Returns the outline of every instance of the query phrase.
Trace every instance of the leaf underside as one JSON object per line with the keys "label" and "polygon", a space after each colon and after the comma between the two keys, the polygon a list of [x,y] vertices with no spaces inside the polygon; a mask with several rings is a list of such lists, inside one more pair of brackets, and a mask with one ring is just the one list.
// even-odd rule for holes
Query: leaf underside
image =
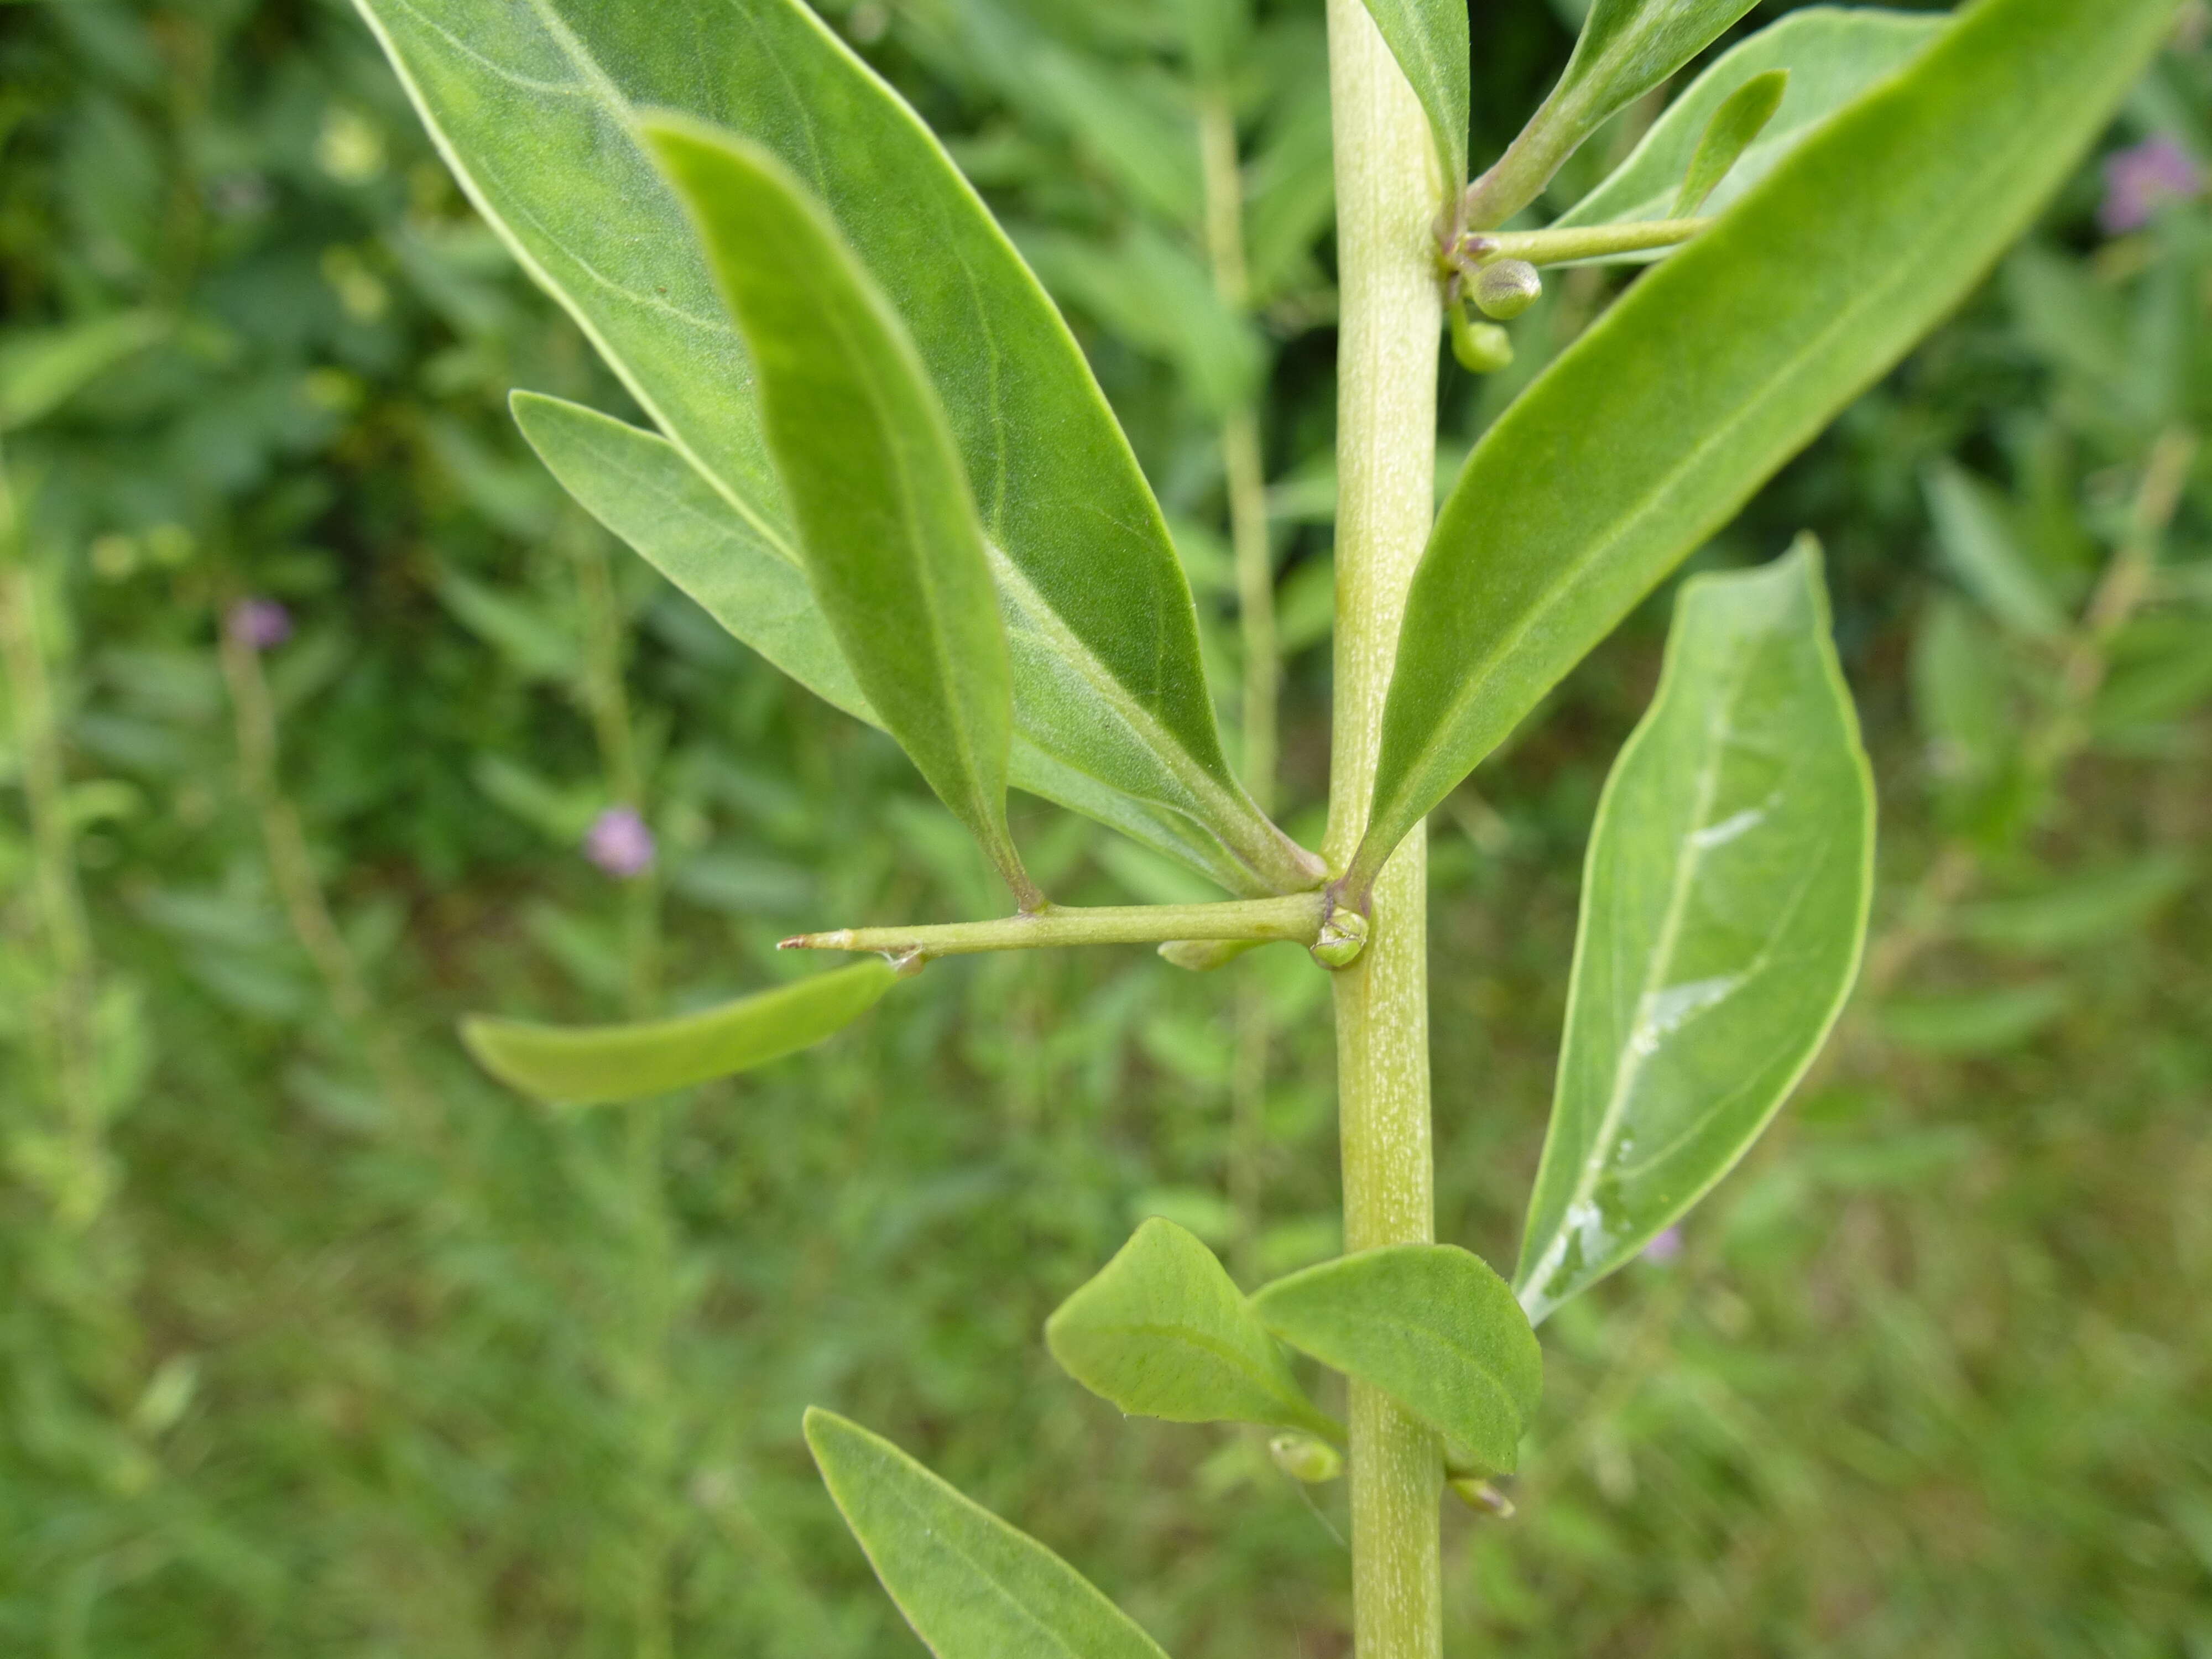
{"label": "leaf underside", "polygon": [[896,972],[885,962],[873,959],[733,1001],[716,1009],[666,1020],[596,1027],[561,1027],[479,1017],[464,1022],[464,1042],[477,1061],[500,1080],[550,1103],[587,1105],[665,1092],[757,1066],[816,1043],[858,1018],[897,981]]}
{"label": "leaf underside", "polygon": [[1872,890],[1875,794],[1850,698],[1833,652],[1817,552],[1808,541],[1780,561],[1753,572],[1696,578],[1683,589],[1659,690],[1608,778],[1591,838],[1554,1107],[1516,1277],[1519,1296],[1534,1321],[1631,1258],[1731,1168],[1771,1119],[1824,1042],[1856,974]]}
{"label": "leaf underside", "polygon": [[804,1419],[806,1439],[835,1502],[901,1613],[939,1659],[1164,1659],[1163,1650],[1099,1591],[1053,1552],[974,1503],[889,1442],[833,1413],[812,1407]]}

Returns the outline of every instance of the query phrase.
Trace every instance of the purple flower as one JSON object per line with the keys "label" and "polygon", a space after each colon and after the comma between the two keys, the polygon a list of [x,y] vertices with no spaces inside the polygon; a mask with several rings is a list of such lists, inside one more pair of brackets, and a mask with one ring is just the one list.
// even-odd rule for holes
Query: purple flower
{"label": "purple flower", "polygon": [[1668,1228],[1652,1238],[1640,1254],[1644,1261],[1661,1267],[1670,1265],[1679,1259],[1684,1249],[1684,1235],[1680,1225]]}
{"label": "purple flower", "polygon": [[293,632],[293,621],[288,610],[280,603],[265,598],[252,597],[237,601],[230,609],[224,625],[230,639],[257,652],[269,650],[285,642]]}
{"label": "purple flower", "polygon": [[2105,164],[2106,194],[2098,216],[2106,233],[2117,235],[2144,228],[2163,205],[2199,196],[2205,185],[2204,168],[2171,137],[2160,136],[2110,155]]}
{"label": "purple flower", "polygon": [[614,806],[599,813],[584,839],[584,854],[604,872],[620,879],[632,878],[651,868],[656,857],[656,841],[639,813],[629,806]]}

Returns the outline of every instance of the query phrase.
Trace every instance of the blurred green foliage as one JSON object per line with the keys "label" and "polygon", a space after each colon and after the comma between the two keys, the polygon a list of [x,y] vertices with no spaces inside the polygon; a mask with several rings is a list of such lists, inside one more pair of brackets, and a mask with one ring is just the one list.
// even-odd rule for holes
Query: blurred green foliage
{"label": "blurred green foliage", "polygon": [[[1148,1214],[1166,1214],[1273,1274],[1335,1249],[1334,1144],[1322,979],[1290,951],[1193,979],[1136,951],[940,964],[824,1050],[647,1108],[551,1115],[479,1079],[452,1036],[463,1009],[582,1019],[696,1006],[791,975],[771,947],[793,926],[989,915],[993,878],[890,744],[787,686],[563,502],[505,416],[516,384],[634,411],[459,199],[350,10],[325,0],[58,0],[0,9],[0,375],[61,326],[155,321],[82,392],[1,435],[22,532],[5,574],[0,752],[0,1649],[39,1656],[911,1653],[812,1474],[798,1431],[810,1401],[864,1419],[1068,1556],[1186,1659],[1346,1650],[1341,1515],[1275,1471],[1260,1433],[1125,1424],[1049,1365],[1041,1322]],[[2200,198],[2108,238],[2092,167],[1969,309],[1782,476],[1701,562],[1765,558],[1805,527],[1829,545],[1844,647],[1883,774],[1885,926],[1846,1032],[1765,1152],[1692,1218],[1680,1257],[1639,1266],[1560,1316],[1512,1523],[1455,1516],[1446,1535],[1455,1646],[1523,1654],[2212,1655],[2212,982],[2204,849],[2212,823],[2212,471],[2181,436],[2212,426],[2212,213]],[[1221,473],[1224,412],[1259,406],[1285,656],[1283,790],[1295,822],[1322,774],[1333,394],[1326,86],[1317,7],[1273,4],[1231,49],[1173,5],[865,0],[825,9],[941,130],[1068,309],[1176,525],[1225,692],[1240,650]],[[1665,602],[1648,606],[1437,822],[1440,1236],[1507,1261],[1542,1131],[1583,843],[1600,781],[1656,672]],[[1477,14],[1474,153],[1493,155],[1566,54],[1569,4],[1518,0]],[[1184,880],[1080,822],[1023,801],[1017,829],[1036,874],[1073,902],[1171,896]],[[1508,377],[1446,376],[1446,461],[1625,279],[1592,270],[1553,282]],[[1233,305],[1209,267],[1194,100],[1223,100],[1242,147],[1249,287]],[[2212,154],[2203,11],[2113,136]],[[1238,995],[1259,998],[1276,1034],[1262,1150],[1239,1149],[1225,1103]],[[582,856],[586,830],[611,805],[640,808],[659,842],[652,872],[617,882]],[[1558,187],[1557,208],[1626,149],[1648,108],[1625,115]],[[281,603],[292,630],[225,626],[247,597]]]}

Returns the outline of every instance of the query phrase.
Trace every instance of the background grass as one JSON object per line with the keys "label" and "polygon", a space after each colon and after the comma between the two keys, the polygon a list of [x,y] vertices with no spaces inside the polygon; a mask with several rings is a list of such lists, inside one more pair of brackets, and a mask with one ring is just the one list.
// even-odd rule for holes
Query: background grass
{"label": "background grass", "polygon": [[[40,640],[0,696],[0,1644],[36,1656],[885,1656],[915,1652],[819,1490],[797,1432],[811,1401],[865,1420],[1071,1557],[1185,1659],[1348,1651],[1340,1494],[1285,1481],[1254,1435],[1124,1422],[1048,1365],[1041,1322],[1149,1212],[1171,1213],[1269,1273],[1337,1248],[1329,1055],[1321,977],[1292,951],[1194,979],[1137,952],[940,963],[842,1039],[756,1076],[637,1109],[549,1115],[473,1074],[451,1034],[465,1008],[580,1019],[695,1004],[799,971],[771,948],[793,927],[992,914],[989,872],[889,743],[789,688],[563,502],[504,416],[516,384],[627,409],[618,390],[465,207],[349,10],[319,0],[65,0],[0,9],[0,359],[40,328],[145,307],[161,336],[8,446]],[[1878,966],[1825,1066],[1751,1162],[1690,1218],[1677,1260],[1635,1265],[1547,1327],[1548,1395],[1507,1522],[1447,1517],[1454,1653],[2212,1656],[2212,890],[2210,469],[2195,465],[2148,603],[2090,656],[2008,633],[1923,488],[1947,456],[1985,482],[1981,527],[2072,611],[2089,602],[2161,442],[2212,422],[2212,216],[2201,198],[2108,237],[2092,165],[1980,298],[1778,480],[1700,563],[1771,557],[1802,526],[1827,540],[1842,638],[1884,791]],[[1224,690],[1239,665],[1218,447],[1223,386],[1259,388],[1289,656],[1283,789],[1294,826],[1313,814],[1324,778],[1333,328],[1317,7],[1271,4],[1231,85],[1252,191],[1253,318],[1215,309],[1172,186],[1190,108],[1174,8],[920,0],[826,9],[945,132],[1064,300],[1177,526]],[[1583,846],[1603,773],[1651,687],[1668,603],[1659,595],[1436,820],[1435,1003],[1441,1235],[1510,1261],[1548,1102]],[[1553,7],[1517,0],[1479,11],[1477,156],[1504,143],[1571,41]],[[1180,879],[1082,823],[1024,802],[1017,827],[1036,875],[1072,902],[1168,896]],[[1589,272],[1555,282],[1502,386],[1446,371],[1447,457],[1613,291]],[[2212,154],[2202,8],[2112,136]],[[659,836],[653,873],[617,884],[580,855],[593,814],[637,804]],[[1259,1146],[1230,1111],[1234,1022],[1258,1004],[1273,1034]],[[222,620],[248,594],[281,601],[295,631],[272,649],[222,645]],[[75,883],[89,914],[90,969],[55,957],[54,907]],[[47,735],[64,769],[43,842],[29,829]],[[56,1038],[84,1018],[97,1075],[72,1079]],[[1633,138],[1632,121],[1599,139],[1564,197]]]}

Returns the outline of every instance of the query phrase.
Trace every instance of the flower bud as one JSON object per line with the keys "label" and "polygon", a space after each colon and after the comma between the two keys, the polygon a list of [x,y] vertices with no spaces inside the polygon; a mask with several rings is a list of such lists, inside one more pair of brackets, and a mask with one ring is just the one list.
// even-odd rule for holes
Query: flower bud
{"label": "flower bud", "polygon": [[1321,1484],[1338,1479],[1343,1470],[1343,1458],[1335,1448],[1313,1436],[1297,1432],[1285,1432],[1271,1437],[1268,1451],[1278,1467],[1290,1477],[1304,1484]]}
{"label": "flower bud", "polygon": [[1488,317],[1504,321],[1525,313],[1542,295],[1542,281],[1534,265],[1524,260],[1503,259],[1481,266],[1468,285],[1475,305]]}
{"label": "flower bud", "polygon": [[1501,1520],[1511,1519],[1516,1511],[1513,1502],[1490,1482],[1475,1476],[1470,1475],[1451,1479],[1448,1483],[1451,1491],[1471,1508]]}
{"label": "flower bud", "polygon": [[1367,942],[1370,928],[1367,918],[1355,911],[1333,908],[1322,927],[1315,944],[1310,948],[1310,955],[1323,966],[1333,969],[1346,968],[1357,959]]}
{"label": "flower bud", "polygon": [[1513,359],[1513,347],[1506,331],[1494,323],[1476,323],[1468,318],[1464,306],[1456,304],[1449,307],[1453,354],[1457,362],[1470,373],[1480,374],[1495,373],[1509,366]]}

